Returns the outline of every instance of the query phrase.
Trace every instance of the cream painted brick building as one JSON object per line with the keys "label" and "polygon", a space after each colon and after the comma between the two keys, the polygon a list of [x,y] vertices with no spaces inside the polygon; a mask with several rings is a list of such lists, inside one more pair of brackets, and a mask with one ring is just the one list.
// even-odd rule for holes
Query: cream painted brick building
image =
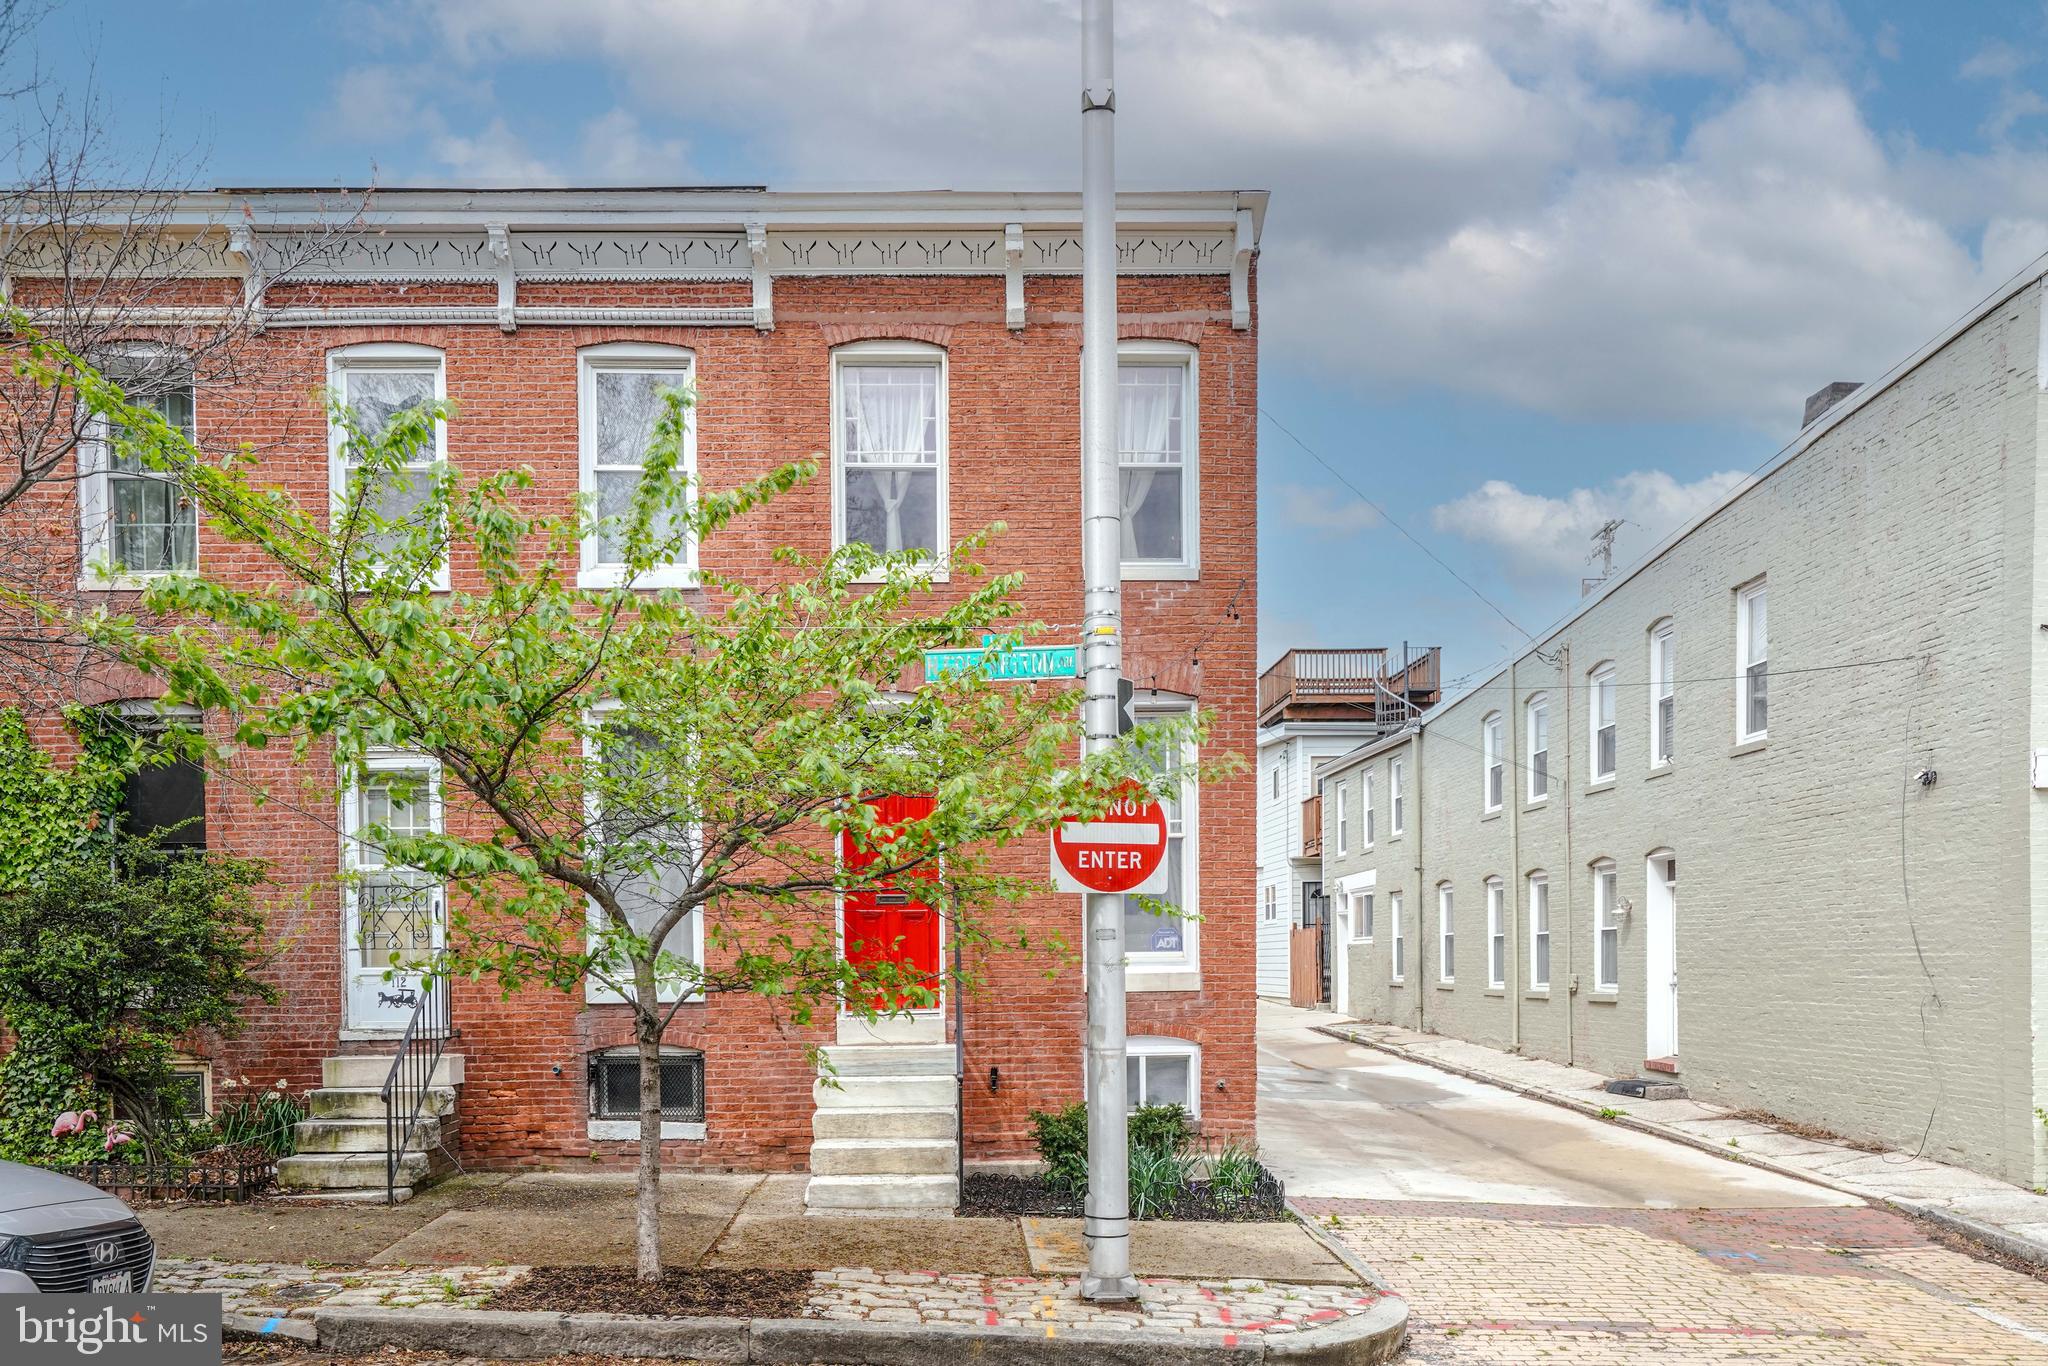
{"label": "cream painted brick building", "polygon": [[[1780,458],[1491,677],[1405,731],[1323,764],[1324,872],[1344,979],[1333,988],[1347,1012],[1631,1077],[1669,1070],[1698,1098],[1759,1109],[2037,1186],[2048,1180],[2039,1107],[2048,1098],[2048,796],[2031,760],[2048,742],[2048,408],[2042,299],[2046,257],[1928,347],[1815,420]],[[1343,785],[1355,811],[1371,775],[1374,838],[1337,853],[1331,792]],[[1747,708],[1761,672],[1764,709]],[[1396,765],[1405,811],[1392,813]],[[1452,970],[1444,970],[1446,893]],[[1594,769],[1611,746],[1612,776]]]}

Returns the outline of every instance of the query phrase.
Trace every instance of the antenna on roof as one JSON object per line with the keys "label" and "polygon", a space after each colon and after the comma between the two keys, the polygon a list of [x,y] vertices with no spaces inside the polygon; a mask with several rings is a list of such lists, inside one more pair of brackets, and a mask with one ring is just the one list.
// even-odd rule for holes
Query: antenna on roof
{"label": "antenna on roof", "polygon": [[1582,578],[1582,596],[1589,595],[1612,576],[1614,570],[1613,557],[1615,540],[1621,528],[1629,524],[1626,519],[1609,518],[1592,535],[1593,549],[1587,558],[1587,564],[1598,563],[1600,571],[1596,577]]}

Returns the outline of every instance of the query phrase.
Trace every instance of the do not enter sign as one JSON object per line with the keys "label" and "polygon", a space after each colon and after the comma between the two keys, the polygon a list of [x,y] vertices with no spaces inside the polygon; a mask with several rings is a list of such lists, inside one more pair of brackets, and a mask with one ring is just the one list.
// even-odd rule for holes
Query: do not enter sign
{"label": "do not enter sign", "polygon": [[1052,834],[1053,880],[1059,890],[1072,892],[1155,893],[1167,890],[1165,867],[1167,824],[1164,809],[1141,784],[1126,781],[1106,812],[1090,820],[1068,820],[1056,827]]}

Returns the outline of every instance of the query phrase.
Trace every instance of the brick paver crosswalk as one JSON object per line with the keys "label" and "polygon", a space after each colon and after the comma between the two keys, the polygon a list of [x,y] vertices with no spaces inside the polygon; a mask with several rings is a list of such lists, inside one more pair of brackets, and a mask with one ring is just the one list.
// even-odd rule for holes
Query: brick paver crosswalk
{"label": "brick paver crosswalk", "polygon": [[1570,1362],[1577,1366],[1646,1362],[1771,1363],[1786,1366],[2048,1365],[2048,1284],[1936,1244],[1916,1223],[1869,1207],[1690,1211],[1332,1199],[1297,1202],[1382,1274],[1411,1304],[1409,1360],[1430,1363]]}

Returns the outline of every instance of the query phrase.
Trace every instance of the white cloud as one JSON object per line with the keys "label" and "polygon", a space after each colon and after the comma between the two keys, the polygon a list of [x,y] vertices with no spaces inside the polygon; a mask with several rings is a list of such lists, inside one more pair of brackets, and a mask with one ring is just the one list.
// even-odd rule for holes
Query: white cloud
{"label": "white cloud", "polygon": [[[1275,191],[1260,267],[1265,344],[1272,359],[1373,386],[1431,385],[1571,416],[1737,420],[1789,434],[1805,393],[1828,379],[1877,375],[1964,308],[2006,264],[2048,245],[2048,155],[2001,145],[1973,157],[1879,139],[1857,104],[1862,43],[1834,0],[1393,0],[1128,0],[1118,8],[1118,173],[1126,186],[1265,186]],[[923,0],[578,0],[415,0],[408,17],[439,46],[432,91],[404,81],[389,106],[432,134],[414,178],[682,181],[707,143],[770,184],[1073,185],[1078,172],[1078,0],[935,6]],[[497,116],[489,78],[503,64],[535,60],[594,62],[610,77],[617,106],[584,126],[570,166],[541,164]],[[1642,102],[1652,83],[1674,75],[1715,81],[1705,115],[1689,127]],[[2022,93],[1992,111],[1994,133],[2036,113]],[[396,136],[396,116],[354,99],[364,131]]]}
{"label": "white cloud", "polygon": [[1437,530],[1499,550],[1512,568],[1523,573],[1576,577],[1592,575],[1588,566],[1593,534],[1611,519],[1624,522],[1615,539],[1615,565],[1630,564],[1663,537],[1711,507],[1747,476],[1737,471],[1718,472],[1684,484],[1667,473],[1653,470],[1627,473],[1600,489],[1577,488],[1560,498],[1528,491],[1506,480],[1490,480],[1457,499],[1432,510],[1432,523]]}
{"label": "white cloud", "polygon": [[1288,523],[1330,538],[1353,535],[1378,527],[1382,520],[1380,514],[1370,505],[1348,491],[1324,487],[1311,487],[1291,482],[1280,484],[1276,491],[1280,500],[1279,514]]}

